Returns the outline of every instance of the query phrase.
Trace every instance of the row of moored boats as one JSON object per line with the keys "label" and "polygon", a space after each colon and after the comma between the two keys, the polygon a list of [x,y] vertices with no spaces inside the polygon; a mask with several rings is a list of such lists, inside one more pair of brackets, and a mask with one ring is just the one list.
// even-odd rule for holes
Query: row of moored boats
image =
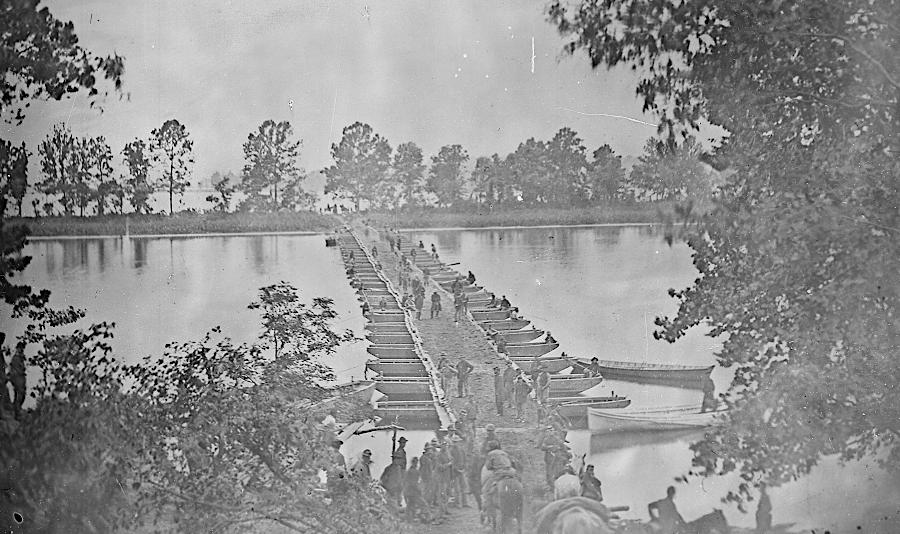
{"label": "row of moored boats", "polygon": [[[522,369],[533,370],[539,365],[549,373],[549,403],[575,425],[606,432],[636,430],[678,429],[707,426],[720,420],[717,412],[699,413],[700,406],[648,410],[628,409],[632,400],[619,396],[592,396],[585,394],[606,379],[648,384],[700,389],[709,379],[713,366],[690,366],[572,358],[563,352],[558,355],[559,343],[546,332],[535,327],[529,320],[519,317],[515,308],[503,306],[495,296],[422,250],[419,254],[408,256],[423,273],[450,293],[455,289],[468,297],[468,314],[496,345],[499,352]],[[379,404],[380,414],[391,419],[425,416],[432,403],[434,385],[417,343],[417,333],[403,310],[391,283],[371,262],[353,236],[341,239],[341,245],[348,268],[352,267],[353,281],[367,310],[367,339],[373,343],[366,349],[374,357],[366,366],[378,375],[375,386],[390,399]]]}

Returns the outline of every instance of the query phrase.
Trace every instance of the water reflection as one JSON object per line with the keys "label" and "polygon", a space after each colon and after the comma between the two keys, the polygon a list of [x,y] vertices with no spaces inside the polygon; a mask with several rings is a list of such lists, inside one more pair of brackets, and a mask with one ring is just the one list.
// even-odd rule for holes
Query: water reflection
{"label": "water reflection", "polygon": [[148,240],[144,239],[130,239],[129,243],[132,253],[132,259],[131,266],[138,271],[147,264],[147,260]]}

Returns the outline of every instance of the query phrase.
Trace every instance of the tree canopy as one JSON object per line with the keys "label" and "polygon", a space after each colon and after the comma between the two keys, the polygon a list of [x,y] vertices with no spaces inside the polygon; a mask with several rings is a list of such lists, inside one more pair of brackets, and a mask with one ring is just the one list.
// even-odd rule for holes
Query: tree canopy
{"label": "tree canopy", "polygon": [[369,125],[358,122],[344,128],[340,144],[332,144],[331,152],[335,164],[325,169],[326,183],[325,192],[350,200],[359,211],[361,200],[376,201],[379,194],[377,190],[386,178],[390,167],[392,150],[386,139],[375,133]]}
{"label": "tree canopy", "polygon": [[169,119],[159,128],[152,130],[149,147],[153,162],[159,166],[162,173],[157,185],[168,190],[169,198],[169,215],[174,214],[174,204],[173,199],[175,194],[182,194],[190,184],[188,180],[193,162],[193,142],[190,138],[186,128],[176,119]]}
{"label": "tree canopy", "polygon": [[460,144],[443,146],[437,155],[431,157],[432,161],[427,182],[427,190],[437,198],[438,205],[450,206],[462,198],[463,182],[463,167],[470,157]]}
{"label": "tree canopy", "polygon": [[[568,40],[567,52],[586,51],[594,66],[631,65],[643,76],[637,88],[646,108],[659,114],[662,138],[671,140],[691,130],[704,118],[727,129],[728,137],[705,159],[731,173],[720,190],[714,211],[690,223],[685,232],[700,276],[688,290],[671,292],[681,303],[675,318],[659,318],[657,336],[673,342],[692,327],[704,323],[725,340],[717,361],[735,369],[734,381],[723,399],[731,413],[730,425],[709,433],[695,447],[695,464],[702,475],[739,471],[746,482],[764,480],[776,484],[805,475],[826,454],[851,459],[883,451],[888,467],[900,468],[898,412],[900,369],[894,362],[900,335],[895,261],[900,255],[900,118],[900,4],[892,0],[738,2],[639,0],[586,0],[574,8],[556,0],[549,5],[548,18]],[[747,496],[747,483],[732,498]]]}
{"label": "tree canopy", "polygon": [[[279,200],[279,189],[301,180],[303,171],[298,164],[299,152],[301,141],[294,141],[292,128],[288,120],[276,123],[272,120],[267,120],[259,126],[258,130],[248,135],[248,140],[243,146],[246,163],[243,170],[241,188],[247,196],[242,205],[251,210],[276,211],[283,205]],[[260,201],[261,195],[265,200]]]}
{"label": "tree canopy", "polygon": [[57,100],[83,89],[88,90],[88,98],[92,98],[91,107],[95,105],[94,97],[99,95],[98,78],[111,81],[116,91],[121,91],[124,68],[124,59],[117,55],[98,57],[79,45],[72,22],[64,23],[56,19],[46,7],[38,8],[40,0],[5,0],[0,3],[0,25],[2,37],[0,46],[4,75],[0,80],[0,114],[6,120],[20,124],[24,119],[24,108],[29,107],[32,100],[47,98]]}

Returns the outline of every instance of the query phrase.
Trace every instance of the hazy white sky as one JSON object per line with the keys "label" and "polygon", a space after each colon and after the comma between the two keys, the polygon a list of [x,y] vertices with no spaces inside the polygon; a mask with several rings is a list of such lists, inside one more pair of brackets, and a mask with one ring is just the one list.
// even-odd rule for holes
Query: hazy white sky
{"label": "hazy white sky", "polygon": [[[23,126],[3,125],[3,138],[26,140],[32,152],[32,169],[37,172],[37,146],[55,123],[67,122],[77,135],[104,136],[117,154],[134,137],[147,138],[151,130],[173,117],[185,124],[195,142],[194,178],[206,178],[215,170],[239,172],[243,164],[242,143],[265,119],[290,120],[296,136],[303,140],[302,165],[311,172],[330,165],[330,144],[340,140],[342,128],[358,120],[369,124],[394,146],[414,140],[429,157],[445,144],[463,144],[473,161],[478,155],[507,154],[526,138],[549,139],[560,127],[571,126],[582,136],[589,151],[606,142],[620,155],[637,155],[655,127],[625,120],[576,113],[624,115],[655,124],[654,118],[643,114],[634,92],[635,77],[629,70],[592,70],[585,56],[561,57],[562,41],[544,17],[545,0],[519,0],[499,2],[339,1],[272,0],[266,2],[182,0],[53,0],[46,3],[57,18],[73,21],[82,43],[97,54],[118,53],[126,58],[125,87],[131,100],[108,98],[104,114],[88,108],[84,95],[60,102],[33,104]],[[534,42],[534,70],[532,74],[532,38]]]}

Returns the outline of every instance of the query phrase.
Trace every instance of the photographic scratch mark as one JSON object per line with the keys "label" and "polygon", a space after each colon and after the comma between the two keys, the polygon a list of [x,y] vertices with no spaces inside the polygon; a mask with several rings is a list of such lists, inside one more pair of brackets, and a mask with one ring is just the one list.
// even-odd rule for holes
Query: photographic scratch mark
{"label": "photographic scratch mark", "polygon": [[534,37],[532,37],[531,42],[532,46],[531,67],[531,73],[534,73],[535,69],[535,61],[536,57],[535,52]]}
{"label": "photographic scratch mark", "polygon": [[560,109],[582,115],[589,116],[598,116],[621,119],[627,120],[633,122],[650,126],[656,127],[657,125],[636,119],[630,117],[618,115],[601,113],[587,113],[562,107],[558,107],[555,109]]}
{"label": "photographic scratch mark", "polygon": [[336,101],[337,91],[336,89],[334,96],[332,113],[330,126],[329,133],[328,144],[330,149],[330,144],[332,140],[333,128],[334,119],[336,107]]}

